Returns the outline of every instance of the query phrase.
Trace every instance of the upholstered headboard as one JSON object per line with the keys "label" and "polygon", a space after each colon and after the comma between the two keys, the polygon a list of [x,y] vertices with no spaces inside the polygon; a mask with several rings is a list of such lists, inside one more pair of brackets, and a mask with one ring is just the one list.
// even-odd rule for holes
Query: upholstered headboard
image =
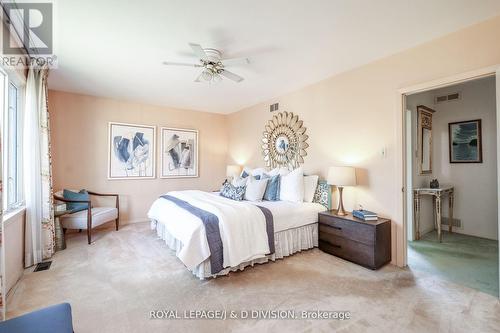
{"label": "upholstered headboard", "polygon": [[313,202],[318,203],[324,206],[329,210],[331,209],[331,189],[329,184],[324,180],[320,180],[316,189],[316,191],[314,195]]}

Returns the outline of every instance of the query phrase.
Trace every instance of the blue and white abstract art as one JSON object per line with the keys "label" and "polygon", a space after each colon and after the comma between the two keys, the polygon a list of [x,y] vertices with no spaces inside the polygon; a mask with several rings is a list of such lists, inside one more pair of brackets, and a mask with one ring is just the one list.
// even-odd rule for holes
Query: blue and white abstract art
{"label": "blue and white abstract art", "polygon": [[156,130],[155,126],[129,124],[109,122],[109,162],[108,179],[134,179],[155,178],[155,144]]}
{"label": "blue and white abstract art", "polygon": [[161,169],[160,178],[198,177],[198,131],[188,129],[166,128],[161,128]]}

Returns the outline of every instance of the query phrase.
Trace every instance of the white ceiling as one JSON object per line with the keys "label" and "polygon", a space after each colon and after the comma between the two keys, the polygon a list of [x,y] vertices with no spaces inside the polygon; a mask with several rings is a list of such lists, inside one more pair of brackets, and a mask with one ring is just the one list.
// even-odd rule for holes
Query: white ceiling
{"label": "white ceiling", "polygon": [[[220,0],[203,1],[199,0],[128,1],[118,0],[58,0],[55,5],[55,52],[58,57],[59,67],[51,72],[49,86],[53,89],[114,98],[151,104],[221,113],[230,113],[294,90],[336,74],[436,38],[496,15],[500,14],[500,1],[496,0],[277,0],[260,1]],[[251,60],[251,65],[229,68],[234,72],[245,77],[244,82],[236,83],[226,80],[216,85],[193,82],[199,72],[196,68],[163,66],[162,60],[196,62],[187,42],[194,42],[223,51],[223,57],[247,56]]]}

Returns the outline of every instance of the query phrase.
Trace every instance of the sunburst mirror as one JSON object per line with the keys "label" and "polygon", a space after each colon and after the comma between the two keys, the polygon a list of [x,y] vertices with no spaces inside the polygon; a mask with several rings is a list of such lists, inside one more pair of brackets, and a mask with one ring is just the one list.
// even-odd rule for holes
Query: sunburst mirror
{"label": "sunburst mirror", "polygon": [[298,119],[298,116],[290,112],[282,112],[277,114],[265,125],[265,129],[262,140],[262,153],[267,166],[272,168],[279,167],[286,167],[289,169],[293,169],[299,166],[299,164],[304,163],[304,158],[307,154],[306,149],[308,147],[306,129],[303,125],[303,121]]}

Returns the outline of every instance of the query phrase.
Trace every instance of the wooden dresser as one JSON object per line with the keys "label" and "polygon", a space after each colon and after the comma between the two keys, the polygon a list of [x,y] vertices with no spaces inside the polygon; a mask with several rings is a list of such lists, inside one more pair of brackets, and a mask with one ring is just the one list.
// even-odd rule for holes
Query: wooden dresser
{"label": "wooden dresser", "polygon": [[319,213],[319,248],[323,251],[350,261],[371,269],[377,269],[391,261],[391,221],[388,219],[380,218],[376,221],[364,221],[352,216],[350,213],[346,216],[340,216],[336,215],[334,210]]}

